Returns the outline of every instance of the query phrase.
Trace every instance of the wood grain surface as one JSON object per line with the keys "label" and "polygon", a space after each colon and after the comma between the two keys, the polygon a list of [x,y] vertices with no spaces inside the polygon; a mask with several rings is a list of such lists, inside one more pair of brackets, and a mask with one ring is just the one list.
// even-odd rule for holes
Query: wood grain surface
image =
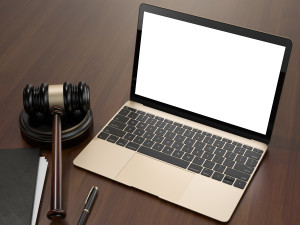
{"label": "wood grain surface", "polygon": [[[72,225],[77,223],[83,208],[85,199],[92,185],[98,186],[100,190],[91,213],[87,221],[86,225],[146,225],[155,224],[172,225],[176,224],[193,225],[219,224],[219,222],[159,199],[148,194],[125,186],[73,166],[72,161],[129,97],[138,13],[138,7],[142,2],[138,0],[57,0],[46,1],[36,0],[0,0],[0,102],[1,106],[0,121],[0,148],[11,148],[30,147],[22,138],[19,128],[18,118],[23,106],[22,99],[23,88],[30,83],[37,86],[44,82],[51,84],[58,84],[68,81],[75,84],[82,80],[89,84],[91,93],[91,106],[94,118],[93,130],[90,136],[79,145],[63,150],[63,203],[67,216],[62,222],[52,222],[47,219],[46,215],[50,207],[51,173],[51,152],[43,149],[42,153],[48,160],[49,166],[37,222],[38,225]],[[300,115],[300,0],[168,0],[162,1],[148,0],[147,3],[210,19],[286,37],[293,41],[293,48],[269,150],[228,224],[253,224],[274,225],[279,224],[294,225],[300,223]]]}

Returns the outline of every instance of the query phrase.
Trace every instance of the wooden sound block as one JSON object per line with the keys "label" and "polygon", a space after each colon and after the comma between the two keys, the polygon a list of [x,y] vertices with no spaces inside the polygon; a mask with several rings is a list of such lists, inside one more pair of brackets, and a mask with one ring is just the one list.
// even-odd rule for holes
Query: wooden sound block
{"label": "wooden sound block", "polygon": [[[52,119],[51,115],[47,116],[42,114],[38,114],[35,116],[29,116],[23,109],[19,118],[19,124],[21,133],[23,137],[30,145],[43,148],[51,149],[52,143]],[[61,124],[62,134],[62,145],[64,148],[73,146],[77,144],[85,138],[89,133],[91,129],[93,120],[91,109],[85,114],[81,113],[80,111],[76,111],[73,113],[62,116]]]}

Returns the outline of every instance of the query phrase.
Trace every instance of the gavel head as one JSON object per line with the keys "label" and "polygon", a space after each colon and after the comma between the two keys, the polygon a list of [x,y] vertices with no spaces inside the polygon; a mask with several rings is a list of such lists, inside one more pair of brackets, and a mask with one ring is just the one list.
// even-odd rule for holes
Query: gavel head
{"label": "gavel head", "polygon": [[40,87],[35,87],[30,84],[25,87],[23,93],[23,103],[25,112],[32,117],[38,113],[41,113],[46,115],[51,113],[54,108],[60,108],[63,112],[67,113],[71,113],[77,110],[79,110],[85,114],[90,108],[90,100],[89,89],[88,85],[84,82],[79,82],[78,85],[73,85],[68,82],[63,83],[65,84],[57,85],[49,85],[45,83],[41,84]]}

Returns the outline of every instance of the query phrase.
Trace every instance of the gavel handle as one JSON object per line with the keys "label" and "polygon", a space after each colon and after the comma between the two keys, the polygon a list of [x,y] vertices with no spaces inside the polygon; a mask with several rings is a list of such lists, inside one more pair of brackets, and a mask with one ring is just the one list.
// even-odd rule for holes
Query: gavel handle
{"label": "gavel handle", "polygon": [[53,116],[53,122],[52,145],[52,170],[51,193],[51,201],[50,210],[47,214],[48,219],[53,220],[58,220],[64,218],[66,214],[62,207],[62,151],[61,128],[61,124],[62,108],[54,107],[51,112]]}

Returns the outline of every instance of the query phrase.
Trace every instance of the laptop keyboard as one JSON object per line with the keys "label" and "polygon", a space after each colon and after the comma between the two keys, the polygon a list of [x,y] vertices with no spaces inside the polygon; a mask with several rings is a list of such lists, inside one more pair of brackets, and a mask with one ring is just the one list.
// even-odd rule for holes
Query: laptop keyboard
{"label": "laptop keyboard", "polygon": [[103,130],[97,137],[149,156],[202,175],[241,189],[245,187],[258,162],[262,155],[263,151],[259,149],[246,145],[197,129],[151,114],[125,106]]}

